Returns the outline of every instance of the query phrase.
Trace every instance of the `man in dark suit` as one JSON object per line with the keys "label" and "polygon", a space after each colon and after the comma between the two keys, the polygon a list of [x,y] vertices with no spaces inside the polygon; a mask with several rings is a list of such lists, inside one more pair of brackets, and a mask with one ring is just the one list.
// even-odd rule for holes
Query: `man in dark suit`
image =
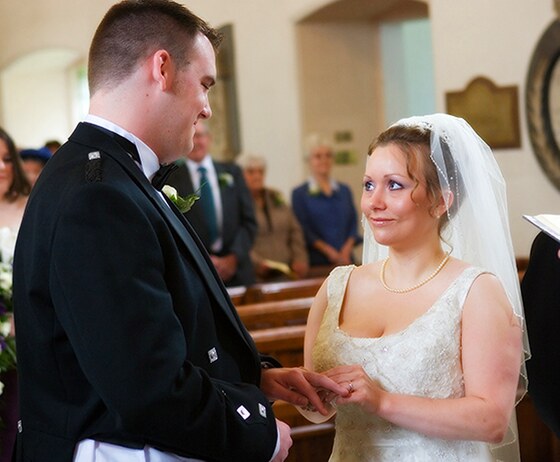
{"label": "man in dark suit", "polygon": [[537,411],[542,419],[556,435],[560,438],[560,372],[558,368],[560,361],[560,350],[558,346],[558,336],[560,328],[560,265],[558,249],[558,242],[541,232],[535,239],[532,245],[528,267],[523,278],[521,286],[528,334],[531,351],[531,359],[527,361],[528,383],[528,390]]}
{"label": "man in dark suit", "polygon": [[240,168],[236,164],[213,161],[210,153],[211,137],[207,125],[201,122],[196,125],[192,151],[177,163],[179,168],[170,175],[167,183],[175,188],[180,196],[186,196],[195,192],[201,197],[184,215],[196,231],[207,249],[218,272],[227,286],[249,285],[255,282],[256,278],[250,255],[257,230],[257,225],[252,198],[246,184]]}
{"label": "man in dark suit", "polygon": [[61,462],[72,461],[283,461],[291,444],[288,425],[276,420],[268,400],[282,399],[304,406],[310,404],[326,412],[315,389],[328,388],[340,394],[349,393],[326,378],[300,369],[269,368],[273,360],[261,357],[239,319],[223,285],[199,239],[177,209],[149,181],[160,180],[159,164],[174,162],[176,153],[190,151],[196,123],[211,116],[207,95],[216,78],[214,51],[220,39],[213,29],[181,5],[165,0],[128,0],[112,6],[97,29],[89,54],[90,113],[46,166],[30,198],[20,230],[14,264],[14,298],[20,396],[17,455],[19,461]]}

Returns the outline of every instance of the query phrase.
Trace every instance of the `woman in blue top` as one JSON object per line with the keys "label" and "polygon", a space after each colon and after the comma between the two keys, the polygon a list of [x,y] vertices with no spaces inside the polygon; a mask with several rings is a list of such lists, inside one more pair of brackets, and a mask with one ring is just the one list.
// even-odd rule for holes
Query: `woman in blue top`
{"label": "woman in blue top", "polygon": [[292,195],[292,208],[304,232],[310,260],[310,266],[329,265],[343,265],[352,263],[352,251],[354,246],[360,239],[357,233],[357,215],[351,191],[349,187],[334,180],[331,176],[331,172],[333,164],[333,150],[325,144],[319,144],[311,148],[308,161],[311,175],[307,181],[293,190]]}

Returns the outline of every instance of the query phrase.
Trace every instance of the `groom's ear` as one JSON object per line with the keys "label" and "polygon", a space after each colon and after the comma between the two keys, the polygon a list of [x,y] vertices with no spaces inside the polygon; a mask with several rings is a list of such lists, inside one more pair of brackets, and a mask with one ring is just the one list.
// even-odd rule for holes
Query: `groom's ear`
{"label": "groom's ear", "polygon": [[161,49],[163,50],[158,50],[148,58],[146,62],[153,81],[157,83],[158,87],[163,91],[168,91],[173,85],[176,74],[176,65],[168,51]]}

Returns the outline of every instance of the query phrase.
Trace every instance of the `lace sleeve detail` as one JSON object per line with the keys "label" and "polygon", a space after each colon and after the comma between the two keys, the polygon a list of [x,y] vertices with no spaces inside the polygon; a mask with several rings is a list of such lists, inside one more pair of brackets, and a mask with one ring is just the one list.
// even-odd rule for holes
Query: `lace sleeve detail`
{"label": "lace sleeve detail", "polygon": [[331,272],[328,277],[327,286],[327,295],[329,300],[337,300],[343,297],[346,290],[347,283],[351,273],[356,267],[355,265],[348,265],[334,268]]}

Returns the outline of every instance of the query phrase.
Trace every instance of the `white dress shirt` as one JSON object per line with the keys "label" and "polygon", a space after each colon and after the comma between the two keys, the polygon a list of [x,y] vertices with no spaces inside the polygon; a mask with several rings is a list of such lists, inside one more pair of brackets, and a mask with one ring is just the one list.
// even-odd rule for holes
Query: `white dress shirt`
{"label": "white dress shirt", "polygon": [[141,166],[137,163],[150,182],[151,180],[160,167],[159,159],[156,155],[143,141],[114,123],[95,115],[88,114],[85,118],[84,122],[99,126],[124,137],[135,145],[138,151],[141,162]]}
{"label": "white dress shirt", "polygon": [[142,449],[133,449],[108,443],[96,441],[91,439],[84,439],[77,445],[74,456],[74,462],[176,462],[203,462],[202,460],[181,457],[171,453],[163,452],[147,446]]}

